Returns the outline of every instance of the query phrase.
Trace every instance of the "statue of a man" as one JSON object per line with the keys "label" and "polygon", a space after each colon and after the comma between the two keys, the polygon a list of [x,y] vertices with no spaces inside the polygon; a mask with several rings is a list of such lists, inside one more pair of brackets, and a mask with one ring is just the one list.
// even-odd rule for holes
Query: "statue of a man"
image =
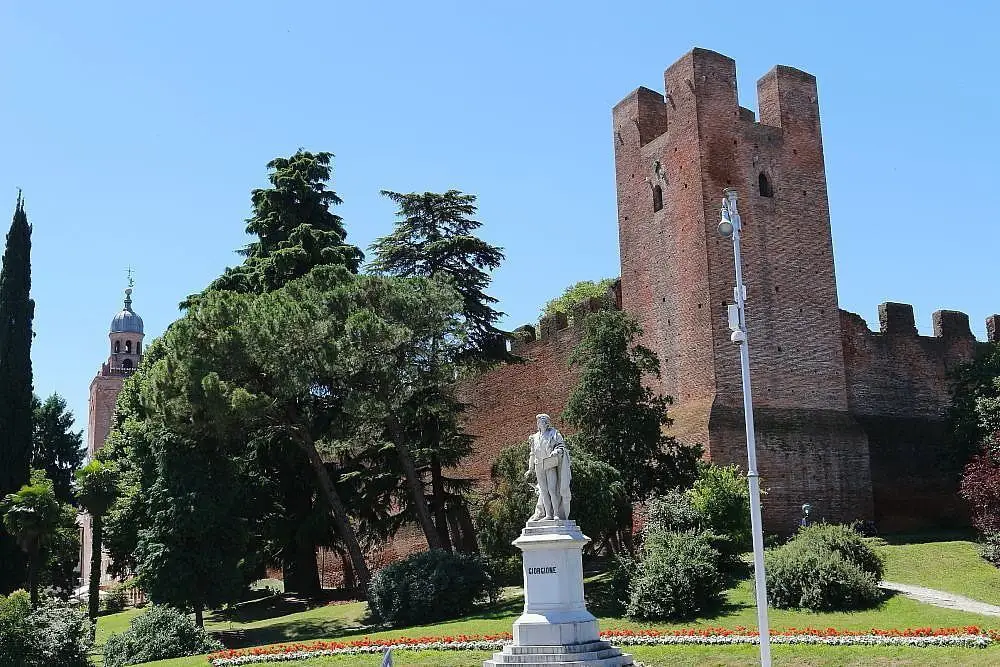
{"label": "statue of a man", "polygon": [[571,496],[570,491],[570,457],[563,437],[551,424],[549,416],[545,414],[539,414],[536,418],[537,432],[529,436],[529,460],[525,478],[529,479],[534,475],[537,485],[539,499],[534,513],[528,521],[535,521],[545,519],[565,520],[569,518]]}

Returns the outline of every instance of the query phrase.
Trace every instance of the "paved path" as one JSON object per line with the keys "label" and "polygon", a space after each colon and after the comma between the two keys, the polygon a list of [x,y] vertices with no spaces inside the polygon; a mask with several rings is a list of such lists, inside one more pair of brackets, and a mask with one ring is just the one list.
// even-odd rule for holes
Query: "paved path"
{"label": "paved path", "polygon": [[883,589],[897,592],[916,600],[940,607],[953,609],[985,615],[1000,617],[1000,606],[989,604],[951,593],[913,585],[883,581],[878,585]]}

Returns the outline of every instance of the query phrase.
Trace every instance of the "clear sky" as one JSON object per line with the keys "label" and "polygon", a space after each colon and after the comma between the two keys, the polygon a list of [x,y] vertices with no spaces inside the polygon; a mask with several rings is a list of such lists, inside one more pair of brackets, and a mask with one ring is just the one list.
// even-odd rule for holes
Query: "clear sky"
{"label": "clear sky", "polygon": [[510,328],[536,319],[541,305],[574,281],[619,275],[610,108],[638,85],[663,90],[662,70],[695,45],[719,51],[737,60],[741,104],[756,109],[755,81],[775,64],[793,65],[818,76],[840,302],[877,328],[877,303],[888,300],[913,303],[920,331],[929,335],[931,312],[943,308],[966,311],[981,339],[986,316],[1000,310],[997,288],[1000,95],[996,84],[998,11],[990,3],[772,2],[335,2],[186,0],[167,3],[9,0],[0,4],[0,211],[13,212],[17,187],[23,188],[33,233],[34,367],[37,393],[61,392],[85,427],[89,383],[108,353],[107,330],[121,303],[127,265],[136,269],[135,309],[144,318],[148,342],[178,316],[177,303],[238,261],[251,188],[266,184],[266,161],[302,148],[335,153],[334,183],[351,241],[363,247],[392,228],[393,208],[377,191],[464,191],[478,194],[484,237],[506,249],[507,259],[492,283]]}

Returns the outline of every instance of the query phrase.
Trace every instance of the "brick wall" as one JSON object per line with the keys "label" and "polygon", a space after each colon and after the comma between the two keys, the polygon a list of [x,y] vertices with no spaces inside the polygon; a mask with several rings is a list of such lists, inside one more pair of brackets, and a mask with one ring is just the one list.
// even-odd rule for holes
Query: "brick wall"
{"label": "brick wall", "polygon": [[846,363],[848,400],[851,410],[868,435],[876,522],[881,530],[910,530],[924,527],[949,526],[967,523],[966,510],[956,493],[962,462],[952,451],[946,413],[950,400],[948,374],[956,365],[972,360],[980,346],[971,332],[967,315],[953,311],[938,311],[933,314],[933,336],[918,336],[912,305],[884,302],[879,307],[880,331],[872,332],[860,316],[841,310],[844,355]]}
{"label": "brick wall", "polygon": [[[702,444],[713,461],[746,465],[745,436],[742,426],[742,396],[738,349],[730,342],[726,304],[733,302],[734,262],[731,242],[716,232],[724,188],[737,188],[744,227],[742,256],[748,293],[747,316],[760,466],[771,490],[764,515],[769,530],[784,531],[797,525],[802,502],[829,508],[829,519],[870,518],[872,513],[866,436],[848,409],[816,82],[812,74],[778,65],[757,83],[761,122],[756,122],[752,111],[738,106],[735,61],[718,53],[696,48],[665,70],[664,94],[640,88],[614,107],[613,115],[622,274],[622,306],[644,326],[646,344],[659,354],[664,371],[659,389],[674,398],[674,433],[681,439]],[[662,208],[655,211],[654,190],[662,192]]]}
{"label": "brick wall", "polygon": [[565,433],[571,432],[561,420],[561,414],[579,377],[578,370],[570,367],[569,358],[582,336],[582,324],[585,314],[602,307],[595,301],[585,305],[570,317],[560,314],[542,318],[539,324],[538,337],[534,339],[532,330],[522,329],[523,339],[512,345],[512,352],[525,361],[497,367],[462,384],[459,393],[461,400],[467,404],[466,431],[475,437],[474,453],[463,463],[460,474],[476,479],[482,486],[488,484],[492,462],[504,447],[526,439],[535,429],[535,416],[540,413],[549,413],[555,426]]}

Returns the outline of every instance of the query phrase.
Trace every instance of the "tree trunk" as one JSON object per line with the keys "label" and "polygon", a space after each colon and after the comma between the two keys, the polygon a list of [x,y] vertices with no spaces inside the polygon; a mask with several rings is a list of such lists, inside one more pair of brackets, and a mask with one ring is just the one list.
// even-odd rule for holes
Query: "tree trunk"
{"label": "tree trunk", "polygon": [[396,450],[401,462],[404,472],[415,506],[418,521],[424,533],[429,549],[443,549],[442,544],[428,509],[422,483],[417,474],[415,465],[408,449],[404,443],[399,430],[395,429],[392,435]]}
{"label": "tree trunk", "polygon": [[204,627],[203,613],[203,609],[201,604],[196,604],[195,609],[195,622],[198,627]]}
{"label": "tree trunk", "polygon": [[99,610],[99,590],[101,575],[102,547],[103,535],[103,515],[91,515],[91,532],[92,536],[91,545],[92,552],[91,557],[88,587],[88,615],[92,622],[96,620]]}
{"label": "tree trunk", "polygon": [[316,476],[321,492],[329,506],[333,517],[334,523],[343,539],[348,550],[364,597],[367,597],[370,574],[362,552],[360,544],[349,518],[346,507],[336,490],[322,459],[318,452],[312,439],[308,434],[300,433],[297,439],[298,445],[303,449]]}
{"label": "tree trunk", "polygon": [[450,542],[453,546],[453,551],[468,551],[464,547],[463,534],[457,517],[453,508],[449,507],[446,512],[451,541]]}
{"label": "tree trunk", "polygon": [[629,555],[635,555],[635,546],[633,538],[633,528],[634,524],[633,509],[633,505],[629,501],[626,512],[626,520],[622,532],[622,542]]}
{"label": "tree trunk", "polygon": [[479,546],[476,537],[475,527],[467,505],[464,501],[454,505],[451,511],[456,517],[459,524],[462,536],[462,549],[467,552],[472,553],[479,553]]}
{"label": "tree trunk", "polygon": [[[285,592],[313,596],[319,593],[321,588],[316,558],[316,546],[308,530],[294,530],[281,549],[281,559]],[[283,484],[282,495],[287,516],[295,526],[305,526],[314,509],[315,484],[304,485],[303,477],[311,475],[311,470],[308,466],[308,461],[302,460],[300,465],[296,465],[282,472],[295,474],[298,478],[294,483]]]}
{"label": "tree trunk", "polygon": [[446,505],[446,498],[443,475],[439,457],[435,454],[431,456],[432,496],[432,504],[434,511],[434,521],[438,536],[443,549],[451,551],[453,547],[449,535],[448,515]]}
{"label": "tree trunk", "polygon": [[282,562],[284,586],[285,593],[296,593],[308,596],[313,596],[319,593],[321,589],[315,546],[307,540],[302,540],[300,536],[293,539],[293,543],[285,547],[282,554]]}
{"label": "tree trunk", "polygon": [[35,547],[29,555],[28,564],[28,582],[30,594],[30,600],[32,608],[37,607],[39,601],[38,586],[38,577],[41,551],[40,547]]}
{"label": "tree trunk", "polygon": [[346,590],[353,590],[357,588],[357,584],[352,563],[349,557],[341,553],[343,576],[343,588]]}

